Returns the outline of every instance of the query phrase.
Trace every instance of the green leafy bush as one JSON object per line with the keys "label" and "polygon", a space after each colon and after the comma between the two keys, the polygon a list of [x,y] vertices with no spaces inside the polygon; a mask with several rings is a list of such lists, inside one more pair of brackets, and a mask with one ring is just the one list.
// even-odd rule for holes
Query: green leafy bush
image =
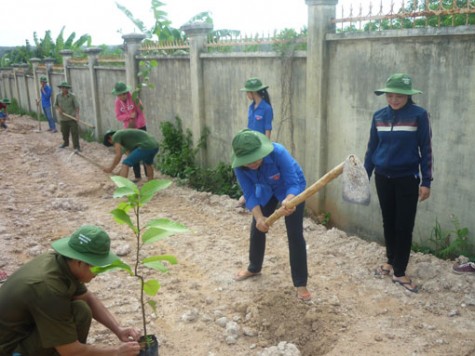
{"label": "green leafy bush", "polygon": [[220,195],[227,195],[233,198],[238,198],[242,193],[230,164],[220,162],[216,168],[206,168],[200,167],[196,164],[195,159],[199,150],[205,148],[206,138],[209,132],[205,129],[205,134],[200,139],[197,147],[193,147],[192,133],[188,130],[184,130],[181,121],[177,116],[175,125],[170,122],[164,122],[160,125],[163,138],[158,156],[157,168],[163,173],[172,177],[176,177],[179,183],[189,186],[196,190],[209,192]]}
{"label": "green leafy bush", "polygon": [[413,250],[420,252],[432,254],[439,258],[446,260],[452,260],[461,255],[467,256],[471,255],[472,248],[469,237],[469,231],[467,227],[461,227],[460,223],[457,217],[451,214],[450,219],[453,228],[450,230],[444,230],[436,217],[434,228],[433,226],[429,240],[430,245],[423,245],[413,244]]}
{"label": "green leafy bush", "polygon": [[170,122],[163,122],[159,125],[162,133],[163,139],[160,143],[160,149],[158,157],[158,167],[161,172],[170,176],[180,178],[186,178],[186,172],[191,169],[195,169],[195,158],[197,150],[193,148],[193,143],[191,131],[187,130],[184,132],[181,121],[177,116],[176,121],[176,125]]}
{"label": "green leafy bush", "polygon": [[206,191],[221,195],[228,195],[232,198],[239,198],[242,194],[241,190],[237,182],[237,180],[230,165],[220,162],[216,168],[212,169],[195,169],[188,171],[188,177],[187,181],[189,186],[199,191]]}

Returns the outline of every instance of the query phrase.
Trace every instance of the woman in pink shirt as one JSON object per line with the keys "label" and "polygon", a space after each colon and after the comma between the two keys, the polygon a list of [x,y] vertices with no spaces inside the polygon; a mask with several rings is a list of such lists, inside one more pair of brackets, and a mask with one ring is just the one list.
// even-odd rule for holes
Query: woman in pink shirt
{"label": "woman in pink shirt", "polygon": [[[117,120],[122,123],[125,129],[138,129],[146,131],[146,119],[142,110],[141,111],[142,103],[140,99],[134,100],[130,92],[131,88],[122,82],[117,82],[111,94],[116,95],[115,106],[115,112]],[[141,180],[140,163],[133,166],[135,178],[135,182]],[[145,173],[145,166],[144,171]]]}

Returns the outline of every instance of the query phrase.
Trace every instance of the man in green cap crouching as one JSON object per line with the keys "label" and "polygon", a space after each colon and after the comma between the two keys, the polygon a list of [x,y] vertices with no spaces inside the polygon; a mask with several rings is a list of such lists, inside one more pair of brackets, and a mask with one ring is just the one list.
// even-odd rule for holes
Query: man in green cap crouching
{"label": "man in green cap crouching", "polygon": [[108,147],[114,146],[115,155],[113,161],[110,166],[103,169],[104,173],[111,173],[119,163],[124,153],[128,156],[123,160],[121,169],[119,175],[125,178],[128,178],[129,168],[141,162],[144,164],[146,172],[147,179],[151,181],[154,177],[154,173],[153,162],[155,157],[159,150],[159,144],[155,137],[144,131],[136,129],[125,129],[116,131],[110,130],[105,133],[103,141],[103,144]]}
{"label": "man in green cap crouching", "polygon": [[[119,258],[110,251],[110,238],[103,229],[92,225],[83,225],[70,236],[53,242],[52,246],[55,252],[40,255],[24,265],[11,275],[0,289],[0,355],[42,356],[47,355],[122,355],[126,356],[138,355],[140,348],[137,341],[139,334],[134,328],[122,328],[115,318],[95,295],[87,289],[84,283],[90,282],[96,275],[91,271],[91,266],[106,266]],[[93,318],[112,331],[122,342],[119,346],[113,347],[87,345],[86,341],[92,319]]]}

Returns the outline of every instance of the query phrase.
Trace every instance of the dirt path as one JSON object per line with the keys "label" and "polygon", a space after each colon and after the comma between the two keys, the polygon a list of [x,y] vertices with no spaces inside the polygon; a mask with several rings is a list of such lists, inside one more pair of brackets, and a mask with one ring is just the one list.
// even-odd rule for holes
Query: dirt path
{"label": "dirt path", "polygon": [[[298,302],[291,284],[285,231],[282,221],[275,223],[268,237],[266,258],[262,275],[252,280],[233,282],[232,277],[236,270],[247,265],[248,234],[250,214],[235,208],[236,200],[198,192],[173,184],[144,209],[145,218],[167,217],[183,223],[190,229],[190,233],[178,235],[156,245],[156,252],[174,254],[180,263],[170,267],[170,273],[158,275],[162,288],[157,299],[158,312],[150,317],[150,327],[158,336],[161,342],[160,354],[185,356],[260,355],[475,355],[475,277],[454,275],[451,271],[451,264],[428,255],[416,254],[412,256],[408,272],[422,287],[418,294],[411,293],[392,283],[389,278],[375,279],[371,272],[384,258],[384,248],[375,243],[370,243],[335,229],[327,230],[309,220],[305,220],[305,234],[308,247],[310,280],[308,286],[314,297],[311,303]],[[0,229],[0,267],[10,273],[33,256],[48,251],[51,241],[68,235],[82,224],[91,223],[104,227],[111,235],[113,248],[127,261],[131,250],[132,239],[125,227],[116,225],[109,214],[118,202],[111,197],[115,187],[109,177],[92,164],[68,150],[56,148],[61,142],[60,133],[36,132],[37,124],[27,117],[13,117],[8,130],[0,132],[1,160],[2,164],[0,192],[2,199]],[[99,276],[89,285],[118,316],[123,323],[141,328],[136,283],[119,271]],[[82,142],[83,154],[102,164],[110,163],[112,152],[98,143]],[[94,324],[89,342],[116,343],[116,339],[100,325]]]}

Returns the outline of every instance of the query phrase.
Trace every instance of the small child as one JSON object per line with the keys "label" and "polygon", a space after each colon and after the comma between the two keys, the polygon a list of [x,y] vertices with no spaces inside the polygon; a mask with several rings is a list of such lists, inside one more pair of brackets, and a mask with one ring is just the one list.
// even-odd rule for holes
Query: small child
{"label": "small child", "polygon": [[4,99],[0,101],[0,127],[4,129],[7,129],[6,121],[8,117],[7,105],[11,104],[10,100],[8,98],[4,98]]}

